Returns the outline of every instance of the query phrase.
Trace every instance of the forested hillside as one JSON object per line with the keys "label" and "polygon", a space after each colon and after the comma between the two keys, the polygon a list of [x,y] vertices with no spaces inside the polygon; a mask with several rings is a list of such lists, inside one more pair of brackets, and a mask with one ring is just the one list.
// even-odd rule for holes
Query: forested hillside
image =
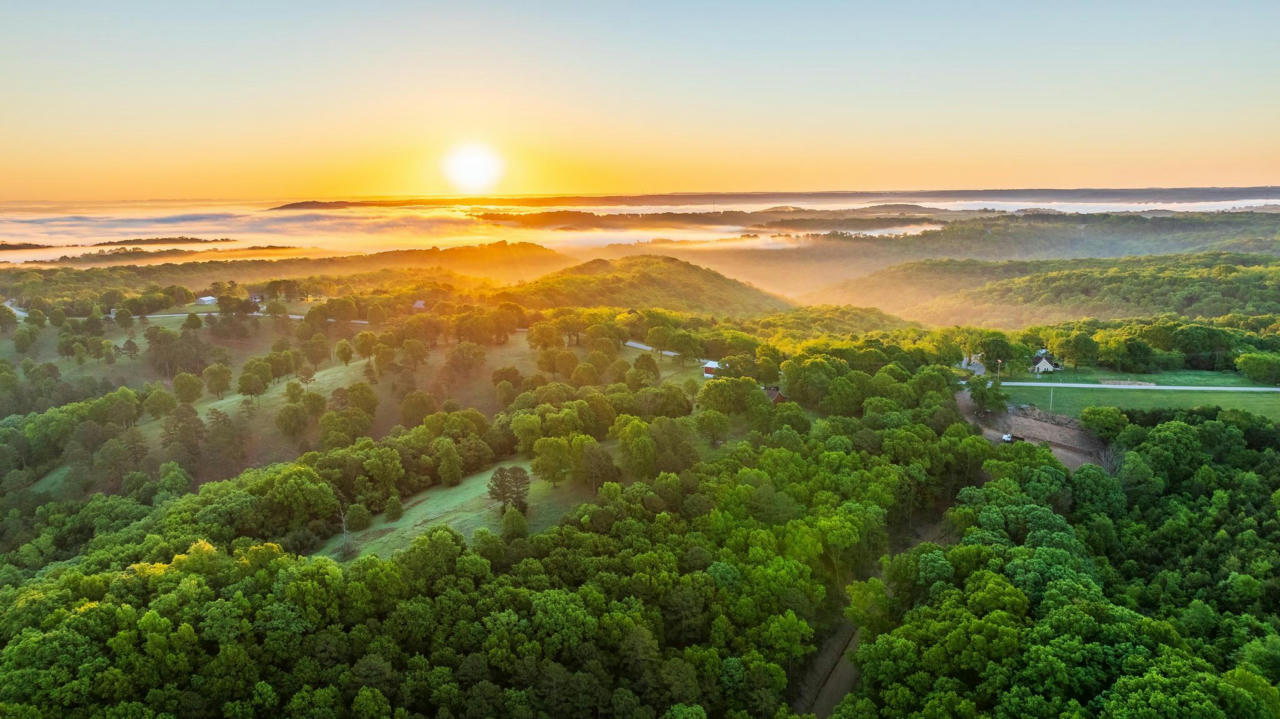
{"label": "forested hillside", "polygon": [[1041,448],[988,459],[986,484],[961,490],[949,517],[962,537],[954,546],[923,544],[890,560],[882,576],[851,584],[849,614],[866,632],[855,657],[862,670],[862,688],[846,698],[836,717],[981,716],[1059,717],[1274,717],[1280,710],[1280,638],[1276,634],[1280,586],[1272,566],[1280,543],[1275,490],[1280,489],[1280,445],[1275,425],[1236,412],[1153,413],[1118,424],[1115,446],[1120,458],[1114,474],[1092,465],[1068,473]]}
{"label": "forested hillside", "polygon": [[789,302],[705,268],[675,259],[657,256],[640,256],[613,260],[596,260],[548,275],[533,281],[498,291],[493,297],[500,301],[511,301],[525,306],[543,308],[568,306],[659,307],[672,310],[738,316],[780,310],[790,306]]}
{"label": "forested hillside", "polygon": [[574,264],[574,259],[535,244],[497,242],[486,245],[382,252],[334,258],[316,258],[193,262],[150,265],[125,265],[86,269],[63,267],[0,267],[0,295],[21,300],[39,297],[47,299],[112,289],[125,293],[137,293],[151,286],[181,286],[192,290],[208,287],[216,282],[242,284],[327,275],[331,276],[366,273],[382,270],[437,269],[504,282],[526,280]]}
{"label": "forested hillside", "polygon": [[1280,310],[1275,288],[1280,285],[1280,260],[1272,256],[1215,252],[1194,254],[1088,259],[987,262],[972,260],[934,260],[906,263],[814,292],[808,299],[874,307],[930,324],[969,324],[1008,327],[1057,322],[1088,317],[1105,318],[1148,316],[1171,313],[1191,318],[1215,317],[1232,313],[1267,314]]}

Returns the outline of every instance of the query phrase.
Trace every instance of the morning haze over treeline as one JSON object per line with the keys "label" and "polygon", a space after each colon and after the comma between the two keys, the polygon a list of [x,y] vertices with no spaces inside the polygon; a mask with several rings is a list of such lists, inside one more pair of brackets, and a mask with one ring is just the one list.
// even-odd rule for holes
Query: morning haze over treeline
{"label": "morning haze over treeline", "polygon": [[201,7],[139,2],[0,6],[0,495],[0,717],[345,717],[749,719],[960,717],[1126,719],[1280,717],[1280,140],[1280,64],[1274,3],[1029,5],[674,3],[231,3]]}

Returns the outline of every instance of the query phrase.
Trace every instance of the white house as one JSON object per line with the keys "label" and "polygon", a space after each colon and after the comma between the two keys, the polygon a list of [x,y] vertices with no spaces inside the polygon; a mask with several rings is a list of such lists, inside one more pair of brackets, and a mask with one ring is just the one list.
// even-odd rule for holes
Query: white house
{"label": "white house", "polygon": [[1050,360],[1048,356],[1040,356],[1030,370],[1036,374],[1051,373],[1056,371],[1060,368]]}
{"label": "white house", "polygon": [[704,379],[711,379],[715,377],[717,371],[722,367],[717,361],[709,360],[704,363],[703,370]]}
{"label": "white house", "polygon": [[217,303],[217,298],[213,296],[203,296],[196,299],[196,304],[203,305],[213,305]]}

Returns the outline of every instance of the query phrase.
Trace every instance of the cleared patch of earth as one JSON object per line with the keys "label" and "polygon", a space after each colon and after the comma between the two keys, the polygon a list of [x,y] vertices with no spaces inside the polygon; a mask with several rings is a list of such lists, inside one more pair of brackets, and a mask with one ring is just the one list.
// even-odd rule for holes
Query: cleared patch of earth
{"label": "cleared patch of earth", "polygon": [[957,394],[957,403],[963,415],[970,421],[981,427],[985,437],[994,443],[1000,443],[1004,434],[1016,435],[1030,442],[1047,444],[1056,457],[1069,469],[1073,470],[1087,463],[1102,464],[1106,449],[1106,445],[1087,432],[1074,426],[1074,421],[1066,417],[1047,416],[1042,419],[1011,413],[998,414],[980,413],[966,390]]}

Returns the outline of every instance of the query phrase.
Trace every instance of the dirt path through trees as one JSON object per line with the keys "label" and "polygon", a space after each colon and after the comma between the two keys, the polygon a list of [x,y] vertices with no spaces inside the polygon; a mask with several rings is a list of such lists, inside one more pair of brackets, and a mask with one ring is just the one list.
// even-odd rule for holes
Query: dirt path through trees
{"label": "dirt path through trees", "polygon": [[[860,635],[857,627],[849,621],[842,621],[820,646],[809,670],[800,680],[800,691],[791,708],[798,713],[811,713],[822,719],[830,716],[843,698],[858,685],[860,677],[859,667],[849,659],[857,649]],[[945,519],[940,518],[934,522],[918,528],[906,541],[902,546],[893,546],[894,553],[907,551],[923,542],[950,543],[955,538],[949,537]],[[873,576],[879,574],[878,568]]]}
{"label": "dirt path through trees", "polygon": [[[820,646],[808,672],[801,678],[798,696],[791,706],[797,713],[811,713],[822,719],[830,716],[843,698],[856,687],[860,678],[859,668],[849,658],[857,650],[859,639],[858,627],[847,621],[842,621]],[[917,528],[909,537],[896,537],[891,550],[896,553],[905,552],[923,542],[948,544],[956,539],[948,535],[948,529],[944,518],[939,517],[936,521]],[[1064,464],[1073,469],[1087,461],[1096,461],[1092,447],[1084,448],[1044,438],[1054,453]],[[958,406],[965,417],[982,428],[984,436],[993,442],[1000,442],[1002,430],[982,425],[975,405],[965,390],[956,396]],[[1050,431],[1057,426],[1041,422],[1033,429]],[[1028,422],[1035,421],[1025,418],[1018,418]],[[1024,432],[1029,428],[1020,427]],[[1039,440],[1041,435],[1034,432]]]}

